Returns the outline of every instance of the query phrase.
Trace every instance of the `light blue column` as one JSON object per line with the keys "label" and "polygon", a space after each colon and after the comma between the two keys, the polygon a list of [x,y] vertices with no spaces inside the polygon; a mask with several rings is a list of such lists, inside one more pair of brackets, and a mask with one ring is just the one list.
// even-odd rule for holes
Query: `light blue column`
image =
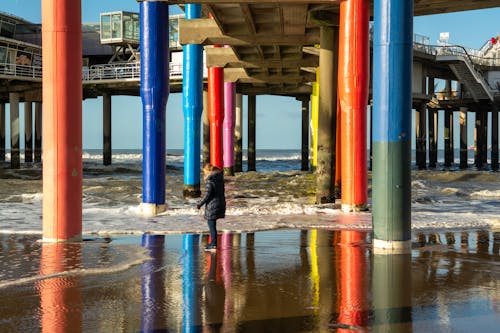
{"label": "light blue column", "polygon": [[408,250],[411,244],[411,160],[412,62],[413,10],[413,0],[376,0],[374,4],[374,47],[373,76],[376,83],[373,87],[373,188],[372,192],[374,243],[374,248],[382,248],[390,250]]}
{"label": "light blue column", "polygon": [[[201,117],[203,109],[203,60],[202,45],[198,44],[187,44],[183,46],[183,101],[184,123],[184,184],[183,193],[185,197],[199,197],[201,193],[200,190],[200,131]],[[201,18],[201,5],[197,4],[186,4],[185,9],[185,19],[191,19]]]}
{"label": "light blue column", "polygon": [[165,162],[166,148],[165,117],[166,107],[169,91],[169,8],[167,3],[154,1],[145,1],[140,3],[140,29],[141,83],[141,95],[143,106],[143,189],[142,208],[143,214],[151,216],[165,210]]}
{"label": "light blue column", "polygon": [[199,278],[200,273],[199,268],[200,261],[199,254],[199,235],[186,234],[188,235],[183,235],[183,246],[184,256],[182,280],[183,284],[183,326],[182,333],[197,333],[202,331],[201,312],[201,308],[199,302],[201,298],[201,286]]}

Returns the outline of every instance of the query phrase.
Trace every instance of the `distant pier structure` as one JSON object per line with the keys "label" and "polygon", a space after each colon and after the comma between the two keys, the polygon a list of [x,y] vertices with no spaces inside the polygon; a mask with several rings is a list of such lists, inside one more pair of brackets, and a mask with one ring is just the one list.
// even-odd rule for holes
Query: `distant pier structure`
{"label": "distant pier structure", "polygon": [[[475,148],[475,164],[478,170],[487,166],[489,142],[491,170],[498,170],[498,107],[500,100],[500,51],[497,37],[491,38],[479,51],[449,44],[444,38],[436,45],[413,32],[413,16],[496,7],[498,0],[485,0],[481,2],[376,0],[323,1],[319,0],[261,2],[238,0],[232,1],[198,0],[200,7],[185,6],[193,15],[168,16],[169,4],[187,1],[139,1],[140,13],[120,12],[102,13],[99,25],[86,24],[69,32],[53,31],[70,40],[74,37],[82,41],[81,68],[69,68],[82,79],[83,98],[103,97],[103,164],[111,164],[111,101],[113,94],[141,96],[143,101],[144,141],[149,140],[143,149],[149,153],[143,164],[144,179],[152,185],[142,191],[147,214],[154,215],[165,207],[163,176],[164,150],[164,112],[169,93],[193,91],[194,99],[184,98],[185,123],[196,125],[186,134],[185,141],[196,142],[201,122],[200,107],[203,102],[205,138],[204,154],[212,163],[226,168],[228,174],[241,171],[241,95],[248,95],[248,171],[256,170],[256,96],[266,94],[287,96],[301,101],[302,170],[314,170],[317,182],[316,199],[318,203],[331,203],[340,198],[343,211],[359,211],[367,208],[367,147],[372,157],[374,247],[397,249],[409,247],[411,144],[415,139],[417,168],[437,167],[438,147],[444,147],[444,167],[455,167],[454,142],[460,141],[459,168],[468,168],[467,153],[470,146]],[[35,152],[35,162],[40,160],[40,132],[37,120],[42,109],[42,92],[41,26],[7,14],[0,14],[0,160],[5,161],[5,105],[9,103],[11,140],[10,159],[12,168],[20,168],[19,125],[19,103],[25,102],[26,163],[31,161],[31,151]],[[58,50],[64,51],[68,61],[76,63],[71,51],[49,42],[54,52],[44,50],[54,68],[59,69],[56,59]],[[199,179],[187,176],[185,180],[185,196],[199,195]],[[80,1],[48,0],[45,8],[79,8]],[[190,159],[185,167],[191,175],[199,173],[199,162]],[[468,142],[467,124],[475,118],[474,142]],[[201,48],[204,52],[203,75],[198,74]],[[58,24],[71,23],[70,17],[62,15]],[[222,154],[227,147],[234,149],[234,154]],[[46,76],[42,78],[48,83],[56,81]],[[182,47],[196,52],[184,54]],[[223,145],[223,138],[235,142]],[[79,87],[71,87],[75,97]],[[368,21],[373,13],[373,27]]]}

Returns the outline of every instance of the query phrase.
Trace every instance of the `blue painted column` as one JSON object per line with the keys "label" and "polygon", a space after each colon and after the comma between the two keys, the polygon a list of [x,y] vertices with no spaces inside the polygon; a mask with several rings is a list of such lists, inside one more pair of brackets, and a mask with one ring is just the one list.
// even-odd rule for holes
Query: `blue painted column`
{"label": "blue painted column", "polygon": [[412,77],[413,0],[376,0],[374,4],[374,73],[373,100],[373,186],[372,194],[373,214],[374,248],[392,251],[405,251],[410,249],[411,243],[411,164],[411,127],[412,97],[411,93]]}
{"label": "blue painted column", "polygon": [[183,285],[183,316],[182,333],[195,333],[202,332],[202,323],[201,306],[199,302],[202,292],[201,285],[199,282],[199,267],[200,261],[199,250],[199,235],[187,234],[183,236],[183,249],[184,253],[183,260],[182,287]]}
{"label": "blue painted column", "polygon": [[[183,101],[184,123],[184,184],[183,191],[184,197],[199,197],[201,193],[200,190],[200,133],[201,117],[203,109],[203,49],[201,44],[187,44],[183,46]],[[197,4],[185,4],[185,19],[191,19],[201,18],[201,5]]]}
{"label": "blue painted column", "polygon": [[166,107],[169,91],[169,23],[168,18],[169,12],[168,3],[153,1],[145,1],[140,3],[140,22],[141,94],[143,109],[143,184],[142,213],[147,216],[153,216],[165,210],[165,164],[166,146],[165,119]]}

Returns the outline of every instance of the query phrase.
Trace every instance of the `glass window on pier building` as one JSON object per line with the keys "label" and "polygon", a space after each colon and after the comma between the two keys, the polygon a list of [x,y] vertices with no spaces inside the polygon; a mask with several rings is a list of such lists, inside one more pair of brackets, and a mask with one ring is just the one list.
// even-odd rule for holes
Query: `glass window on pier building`
{"label": "glass window on pier building", "polygon": [[[138,45],[140,38],[140,32],[139,13],[119,11],[117,12],[100,13],[100,36],[101,44],[125,44]],[[179,42],[179,19],[184,19],[184,14],[180,14],[178,15],[171,15],[169,18],[169,44],[170,48],[180,48],[181,46]]]}
{"label": "glass window on pier building", "polygon": [[140,28],[139,23],[139,14],[130,12],[118,11],[120,12],[101,13],[100,18],[100,32],[101,30],[100,38],[101,44],[126,44],[139,45],[139,32]]}

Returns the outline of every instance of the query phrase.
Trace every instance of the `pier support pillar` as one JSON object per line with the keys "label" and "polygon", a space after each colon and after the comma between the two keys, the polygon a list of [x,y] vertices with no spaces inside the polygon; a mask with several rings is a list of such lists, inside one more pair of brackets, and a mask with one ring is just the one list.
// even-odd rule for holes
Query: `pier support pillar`
{"label": "pier support pillar", "polygon": [[376,126],[374,126],[373,185],[372,193],[373,197],[372,213],[374,238],[373,245],[376,251],[380,250],[393,252],[400,251],[409,251],[411,247],[411,126],[412,94],[411,86],[413,45],[413,1],[387,0],[375,0],[374,7],[374,67],[373,74],[379,83],[373,87],[373,115]]}
{"label": "pier support pillar", "polygon": [[301,171],[309,171],[309,156],[308,152],[309,148],[309,97],[304,97],[301,99],[302,105],[301,111],[302,115],[302,126],[301,131],[302,135],[301,146]]}
{"label": "pier support pillar", "polygon": [[224,107],[224,69],[220,67],[208,67],[208,89],[209,109],[210,131],[210,163],[218,168],[223,169],[223,129]]}
{"label": "pier support pillar", "polygon": [[466,169],[468,165],[468,156],[467,133],[467,108],[460,108],[460,123],[459,121],[460,127],[460,168],[462,169]]}
{"label": "pier support pillar", "polygon": [[32,101],[25,101],[24,106],[24,120],[25,142],[25,162],[29,163],[33,162],[33,116]]}
{"label": "pier support pillar", "polygon": [[492,118],[491,145],[491,166],[492,170],[496,170],[495,171],[499,169],[499,156],[498,133],[498,104],[494,102],[492,106],[492,115],[491,120]]}
{"label": "pier support pillar", "polygon": [[6,126],[5,121],[5,105],[4,103],[0,103],[0,162],[4,162],[5,160],[5,144],[6,140],[5,135],[5,130]]}
{"label": "pier support pillar", "polygon": [[236,83],[232,82],[224,82],[224,110],[223,133],[223,155],[224,171],[224,175],[229,176],[234,176],[234,140],[235,118],[235,109],[236,87]]}
{"label": "pier support pillar", "polygon": [[[183,193],[184,197],[198,197],[201,195],[200,186],[200,135],[201,129],[200,125],[203,108],[203,46],[199,44],[187,44],[183,46],[183,89],[182,94],[184,122],[184,178]],[[185,9],[185,18],[189,20],[201,18],[201,4],[186,4]]]}
{"label": "pier support pillar", "polygon": [[369,148],[370,152],[369,153],[369,170],[372,171],[373,161],[373,105],[371,104],[369,105],[370,119],[370,129]]}
{"label": "pier support pillar", "polygon": [[209,164],[210,162],[210,123],[209,118],[208,97],[208,93],[205,89],[203,92],[203,164]]}
{"label": "pier support pillar", "polygon": [[[367,115],[369,80],[369,59],[370,55],[369,42],[369,0],[350,0],[340,2],[339,52],[338,67],[338,86],[340,110],[337,129],[336,141],[340,141],[341,152],[335,156],[341,159],[341,196],[342,210],[345,212],[366,210],[368,201],[367,156]],[[341,138],[338,132],[340,128]]]}
{"label": "pier support pillar", "polygon": [[40,102],[36,102],[35,105],[35,129],[34,156],[34,162],[37,163],[41,163],[42,151],[42,103]]}
{"label": "pier support pillar", "polygon": [[426,168],[426,146],[427,124],[427,107],[425,102],[418,105],[416,112],[416,118],[415,122],[416,130],[416,162],[418,169],[422,170]]}
{"label": "pier support pillar", "polygon": [[318,141],[317,156],[316,179],[316,201],[318,204],[331,203],[335,202],[334,184],[336,156],[336,134],[337,90],[338,64],[338,27],[325,26],[321,26],[320,31],[320,67],[321,69],[319,99],[318,128]]}
{"label": "pier support pillar", "polygon": [[485,103],[482,107],[484,111],[482,112],[483,120],[482,122],[483,126],[482,130],[483,144],[483,151],[482,155],[483,161],[483,165],[487,165],[488,149],[488,121],[489,105]]}
{"label": "pier support pillar", "polygon": [[444,112],[444,167],[452,167],[454,158],[453,145],[453,111],[450,109],[445,109]]}
{"label": "pier support pillar", "polygon": [[10,124],[11,150],[10,148],[11,156],[11,168],[16,169],[20,169],[20,134],[19,111],[19,99],[20,97],[18,93],[9,93],[10,115]]}
{"label": "pier support pillar", "polygon": [[169,8],[168,3],[153,1],[140,2],[140,18],[141,94],[143,106],[143,195],[141,209],[144,216],[154,216],[166,209],[165,200],[165,167],[166,145],[166,131],[165,116],[169,90],[169,46],[167,42],[169,38],[169,27],[168,22]]}
{"label": "pier support pillar", "polygon": [[82,70],[82,45],[81,0],[43,0],[42,5],[43,75],[43,101],[44,105],[43,122],[43,241],[50,242],[80,241],[82,232]]}
{"label": "pier support pillar", "polygon": [[111,165],[112,161],[112,127],[111,122],[112,108],[112,104],[111,95],[105,92],[103,95],[103,165]]}
{"label": "pier support pillar", "polygon": [[483,167],[483,148],[484,142],[483,132],[484,124],[483,126],[484,119],[483,114],[483,110],[481,107],[477,107],[475,114],[476,118],[475,127],[475,164],[478,169]]}
{"label": "pier support pillar", "polygon": [[248,121],[247,125],[248,129],[247,131],[248,135],[247,164],[247,171],[256,171],[256,95],[248,95]]}
{"label": "pier support pillar", "polygon": [[242,172],[243,168],[242,167],[242,157],[243,145],[242,126],[243,122],[242,113],[242,94],[236,94],[235,107],[235,144],[234,149],[235,159],[234,172]]}
{"label": "pier support pillar", "polygon": [[317,158],[318,136],[318,127],[319,105],[319,66],[316,70],[316,81],[312,83],[311,106],[311,167],[311,171],[315,172],[317,164]]}
{"label": "pier support pillar", "polygon": [[429,168],[436,168],[437,162],[438,151],[437,147],[438,129],[438,112],[436,109],[428,108],[428,112],[429,144]]}

